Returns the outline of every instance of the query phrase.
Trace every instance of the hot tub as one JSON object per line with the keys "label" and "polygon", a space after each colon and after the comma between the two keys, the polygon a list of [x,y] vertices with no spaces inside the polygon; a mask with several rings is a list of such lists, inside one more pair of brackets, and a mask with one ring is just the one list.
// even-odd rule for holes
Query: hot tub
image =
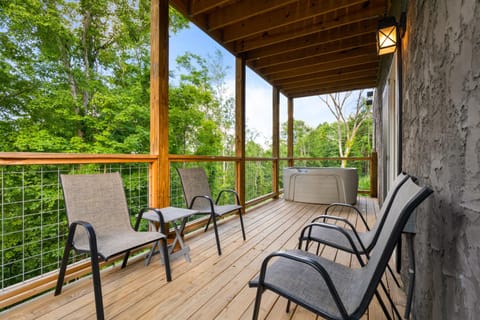
{"label": "hot tub", "polygon": [[338,202],[352,204],[356,203],[358,184],[358,174],[356,168],[341,168],[319,167],[287,167],[283,171],[284,198],[287,200],[310,203],[327,204]]}

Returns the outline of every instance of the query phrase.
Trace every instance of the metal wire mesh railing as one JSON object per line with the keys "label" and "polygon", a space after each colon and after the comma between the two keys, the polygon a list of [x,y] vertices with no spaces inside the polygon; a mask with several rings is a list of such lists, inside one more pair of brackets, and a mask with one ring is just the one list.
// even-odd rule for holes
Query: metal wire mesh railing
{"label": "metal wire mesh railing", "polygon": [[[0,261],[1,267],[0,284],[2,289],[57,269],[61,258],[66,237],[68,232],[66,216],[61,188],[59,181],[60,174],[69,173],[120,172],[123,179],[129,206],[132,210],[138,210],[148,204],[148,164],[130,164],[49,165],[7,166],[0,168],[0,220],[1,226],[0,249]],[[71,255],[71,262],[83,259],[84,255]]]}
{"label": "metal wire mesh railing", "polygon": [[[108,157],[99,159],[105,163],[95,163],[96,159],[73,159],[81,163],[69,163],[67,158],[59,160],[58,164],[40,164],[0,165],[0,226],[1,230],[0,241],[0,289],[8,288],[47,274],[52,277],[52,272],[59,267],[68,230],[61,186],[59,180],[60,174],[114,172],[120,171],[133,221],[136,212],[149,205],[149,166],[153,160],[149,157],[138,159]],[[170,161],[170,206],[186,207],[179,177],[176,171],[177,167],[201,167],[206,170],[212,190],[212,195],[216,196],[221,189],[235,189],[236,184],[235,175],[238,158],[214,158],[196,157],[178,158],[172,157]],[[245,200],[249,206],[278,195],[274,185],[277,179],[279,189],[283,188],[283,169],[288,166],[292,159],[248,158],[245,162]],[[295,159],[295,166],[340,166],[339,159]],[[368,178],[370,159],[349,159],[349,164],[359,169],[359,176],[364,171]],[[194,230],[202,225],[203,221],[192,221],[199,218],[194,216],[189,222],[191,227],[186,232]],[[70,263],[79,262],[84,263],[85,255],[71,255]],[[278,165],[279,176],[274,178],[274,168]],[[337,161],[334,165],[320,161]],[[231,202],[233,198],[224,200]],[[148,227],[145,222],[142,227]]]}

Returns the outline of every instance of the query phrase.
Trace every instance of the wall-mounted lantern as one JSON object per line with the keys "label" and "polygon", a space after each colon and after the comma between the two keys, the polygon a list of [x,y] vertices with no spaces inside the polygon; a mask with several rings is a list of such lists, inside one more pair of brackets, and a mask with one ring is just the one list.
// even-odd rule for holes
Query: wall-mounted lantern
{"label": "wall-mounted lantern", "polygon": [[395,17],[389,16],[385,16],[379,23],[377,31],[377,49],[378,55],[383,55],[393,53],[395,52],[399,38],[398,30],[398,26],[396,22]]}

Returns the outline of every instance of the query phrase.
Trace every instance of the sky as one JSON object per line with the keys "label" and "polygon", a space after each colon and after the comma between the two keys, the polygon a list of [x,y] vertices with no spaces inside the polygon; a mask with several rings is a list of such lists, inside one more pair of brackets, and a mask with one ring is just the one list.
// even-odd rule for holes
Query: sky
{"label": "sky", "polygon": [[[246,107],[247,129],[252,130],[257,133],[255,141],[260,142],[264,142],[271,139],[272,129],[272,87],[254,72],[247,68],[246,77]],[[224,58],[224,65],[228,67],[229,71],[226,81],[230,94],[234,94],[235,77],[234,73],[235,67],[235,61],[234,56],[229,53],[202,31],[191,24],[189,29],[185,29],[170,37],[170,45],[169,60],[171,70],[175,70],[175,58],[183,54],[187,51],[204,57],[213,56],[216,50],[220,50]],[[335,119],[326,106],[322,105],[321,100],[316,96],[311,97],[294,99],[294,118],[297,120],[303,120],[308,125],[313,128],[324,122],[334,122]],[[281,94],[280,103],[280,123],[287,121],[287,99]]]}

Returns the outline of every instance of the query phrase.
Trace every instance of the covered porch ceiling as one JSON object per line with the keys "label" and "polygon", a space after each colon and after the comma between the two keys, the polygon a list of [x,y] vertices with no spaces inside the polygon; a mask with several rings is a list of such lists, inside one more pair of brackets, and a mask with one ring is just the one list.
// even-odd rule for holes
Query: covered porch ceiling
{"label": "covered porch ceiling", "polygon": [[289,98],[295,98],[341,91],[369,88],[376,86],[379,66],[379,58],[376,52],[376,31],[379,20],[385,14],[388,1],[381,0],[204,0],[170,0],[171,5],[235,56],[244,58],[247,66]]}

